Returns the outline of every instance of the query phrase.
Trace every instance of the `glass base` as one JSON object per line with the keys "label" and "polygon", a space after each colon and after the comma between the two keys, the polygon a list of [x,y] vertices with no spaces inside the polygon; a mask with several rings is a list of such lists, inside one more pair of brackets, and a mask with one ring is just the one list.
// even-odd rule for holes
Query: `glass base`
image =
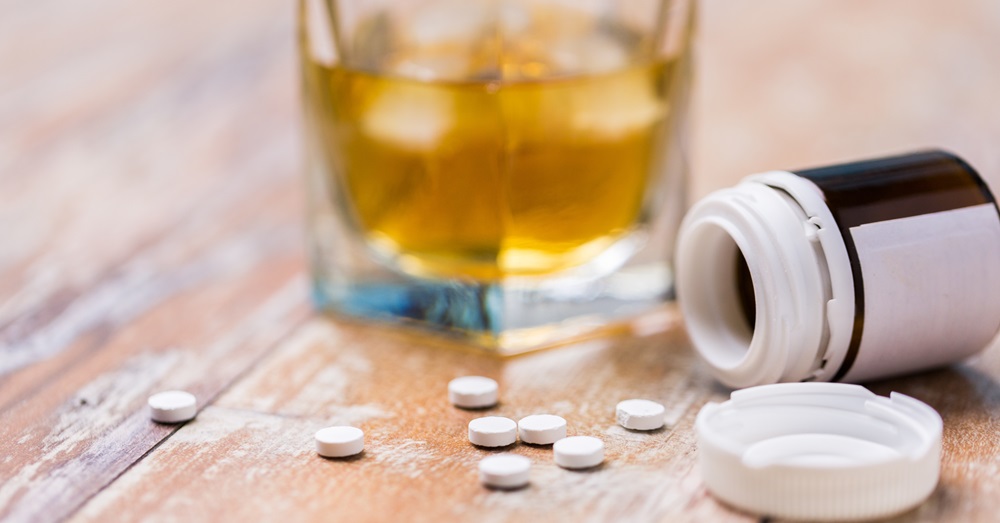
{"label": "glass base", "polygon": [[538,349],[594,334],[614,324],[630,319],[659,306],[673,298],[673,273],[662,263],[624,268],[602,278],[567,277],[541,280],[511,280],[498,283],[483,283],[449,280],[429,280],[400,274],[391,281],[357,281],[340,283],[317,275],[313,282],[313,298],[318,309],[364,319],[401,324],[454,335],[485,349],[507,355]]}

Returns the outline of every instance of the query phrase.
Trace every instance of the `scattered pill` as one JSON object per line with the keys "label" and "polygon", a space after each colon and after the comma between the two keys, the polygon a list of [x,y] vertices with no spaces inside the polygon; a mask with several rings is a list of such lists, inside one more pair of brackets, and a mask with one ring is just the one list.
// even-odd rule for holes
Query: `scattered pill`
{"label": "scattered pill", "polygon": [[487,447],[500,447],[510,445],[516,442],[517,434],[517,425],[512,419],[496,416],[491,416],[474,419],[468,424],[468,436],[471,443],[478,446]]}
{"label": "scattered pill", "polygon": [[448,385],[449,399],[453,405],[463,408],[482,408],[494,406],[498,401],[498,394],[499,386],[495,380],[479,376],[466,376],[451,380]]}
{"label": "scattered pill", "polygon": [[559,416],[547,414],[541,414],[537,415],[530,415],[521,419],[518,423],[518,431],[521,442],[532,444],[543,445],[552,444],[561,439],[566,437],[567,431],[567,424],[565,419]]}
{"label": "scattered pill", "polygon": [[172,390],[154,394],[148,398],[148,403],[152,420],[161,423],[178,423],[188,421],[194,418],[197,412],[197,401],[194,395],[184,391]]}
{"label": "scattered pill", "polygon": [[478,463],[480,481],[485,485],[490,487],[510,489],[520,488],[528,484],[531,462],[527,457],[511,454],[501,454],[486,457]]}
{"label": "scattered pill", "polygon": [[579,469],[590,468],[598,465],[604,460],[604,444],[599,438],[586,436],[574,436],[558,440],[553,447],[555,463],[561,467],[569,469]]}
{"label": "scattered pill", "polygon": [[639,399],[630,399],[618,403],[616,409],[616,415],[617,423],[628,429],[646,431],[659,429],[665,424],[665,408],[661,404],[649,400]]}
{"label": "scattered pill", "polygon": [[317,431],[315,435],[317,453],[325,457],[336,458],[352,456],[361,453],[364,448],[364,435],[363,431],[357,428],[348,426],[331,426]]}

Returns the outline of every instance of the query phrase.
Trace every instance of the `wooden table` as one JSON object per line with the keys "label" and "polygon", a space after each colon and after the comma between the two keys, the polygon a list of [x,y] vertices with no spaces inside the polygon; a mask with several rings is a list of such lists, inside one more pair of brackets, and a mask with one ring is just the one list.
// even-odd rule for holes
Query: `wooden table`
{"label": "wooden table", "polygon": [[[8,0],[0,5],[0,517],[12,521],[217,520],[749,520],[710,498],[699,479],[692,422],[701,404],[726,397],[694,356],[673,307],[638,322],[633,331],[505,361],[311,313],[304,273],[297,88],[290,0],[172,0],[167,2]],[[760,0],[756,2],[707,1],[702,4],[693,192],[696,197],[756,170],[808,166],[931,145],[946,146],[966,157],[1000,188],[1000,6],[997,2]],[[943,370],[869,385],[880,395],[895,390],[923,399],[941,412],[945,422],[943,469],[939,487],[929,501],[900,520],[992,521],[1000,508],[1000,350],[994,347],[969,362]],[[573,433],[599,435],[608,443],[607,464],[586,474],[556,468],[545,448],[514,447],[536,461],[532,486],[517,492],[486,491],[476,482],[475,463],[488,452],[467,445],[464,425],[478,413],[455,410],[445,400],[446,381],[463,373],[493,376],[502,383],[503,402],[489,412],[515,417],[546,410],[567,417]],[[312,432],[332,422],[358,424],[369,434],[363,457],[344,461],[323,460],[314,454]],[[190,389],[203,406],[196,420],[177,428],[150,423],[144,404],[150,392],[172,388]],[[650,397],[668,404],[669,429],[647,434],[623,431],[612,419],[613,404],[625,397]]]}

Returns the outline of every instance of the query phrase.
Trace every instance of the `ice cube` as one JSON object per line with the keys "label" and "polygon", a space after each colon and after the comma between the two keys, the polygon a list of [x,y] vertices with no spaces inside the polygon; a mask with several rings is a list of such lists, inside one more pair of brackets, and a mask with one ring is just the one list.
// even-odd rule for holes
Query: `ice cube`
{"label": "ice cube", "polygon": [[653,124],[666,113],[666,104],[658,98],[648,75],[648,71],[640,69],[621,73],[612,78],[590,84],[590,89],[582,93],[571,119],[571,126],[580,131],[608,138],[616,138],[642,130]]}
{"label": "ice cube", "polygon": [[629,56],[625,46],[610,36],[602,33],[598,32],[559,40],[553,43],[549,49],[550,57],[550,63],[557,69],[566,74],[593,74],[607,72],[625,68],[628,64]]}
{"label": "ice cube", "polygon": [[377,94],[362,119],[363,130],[373,138],[393,143],[400,147],[415,150],[429,150],[435,147],[454,124],[452,116],[453,110],[450,98],[441,93],[433,92],[433,87],[412,83],[396,83],[386,87]]}
{"label": "ice cube", "polygon": [[460,56],[440,55],[411,53],[400,58],[389,66],[389,71],[395,75],[422,81],[429,81],[447,79],[461,79],[466,77],[471,67],[469,58]]}

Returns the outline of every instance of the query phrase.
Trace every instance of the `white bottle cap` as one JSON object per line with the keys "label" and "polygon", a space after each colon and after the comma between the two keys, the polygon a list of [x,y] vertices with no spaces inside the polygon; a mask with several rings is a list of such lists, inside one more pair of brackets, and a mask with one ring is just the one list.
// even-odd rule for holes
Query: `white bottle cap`
{"label": "white bottle cap", "polygon": [[929,496],[937,484],[940,466],[942,422],[936,410],[917,400],[894,392],[887,398],[876,395],[861,386],[836,383],[791,383],[755,387],[733,392],[729,401],[704,405],[696,419],[701,473],[708,490],[726,503],[757,514],[799,520],[854,520],[888,517],[913,508]]}

